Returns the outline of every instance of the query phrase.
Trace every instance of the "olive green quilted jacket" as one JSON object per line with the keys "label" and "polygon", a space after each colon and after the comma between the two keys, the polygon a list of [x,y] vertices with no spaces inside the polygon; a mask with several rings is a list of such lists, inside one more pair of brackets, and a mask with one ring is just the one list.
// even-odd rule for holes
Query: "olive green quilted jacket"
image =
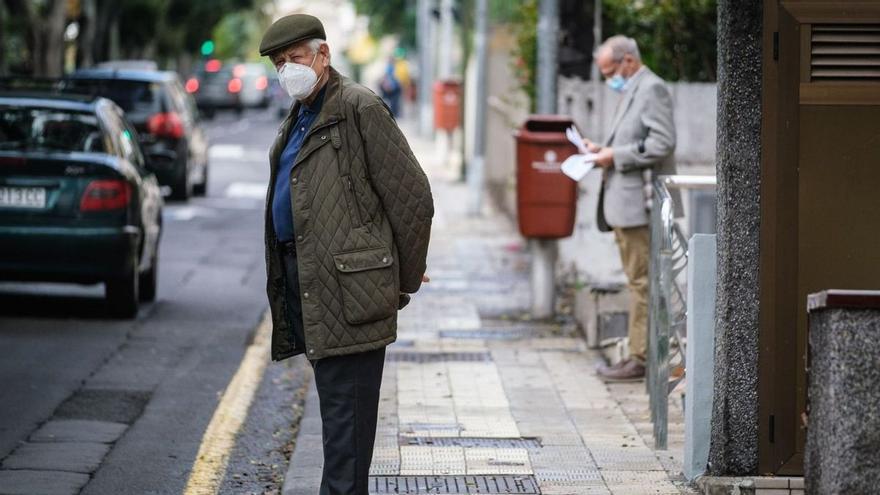
{"label": "olive green quilted jacket", "polygon": [[265,236],[267,272],[267,291],[272,315],[273,331],[271,350],[272,360],[280,360],[304,352],[311,359],[369,351],[388,345],[396,339],[398,301],[401,293],[414,293],[419,289],[426,266],[426,257],[434,208],[428,180],[415,158],[405,138],[381,99],[368,89],[342,76],[332,68],[323,105],[297,156],[290,180],[305,335],[305,342],[294,342],[286,311],[282,256],[277,247],[271,215],[271,208],[280,156],[299,106],[295,105],[282,124],[270,152],[271,175],[266,203]]}

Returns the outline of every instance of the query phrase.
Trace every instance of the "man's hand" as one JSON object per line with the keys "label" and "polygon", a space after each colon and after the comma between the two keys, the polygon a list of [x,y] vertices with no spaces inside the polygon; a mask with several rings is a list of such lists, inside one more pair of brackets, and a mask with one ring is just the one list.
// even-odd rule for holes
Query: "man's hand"
{"label": "man's hand", "polygon": [[596,151],[597,155],[595,163],[599,166],[606,169],[614,166],[613,148],[608,147],[604,147]]}
{"label": "man's hand", "polygon": [[600,146],[586,138],[583,138],[583,142],[591,152],[596,153],[601,149],[601,146]]}
{"label": "man's hand", "polygon": [[422,278],[422,282],[426,283],[430,282],[430,278],[428,275],[424,274],[423,274]]}

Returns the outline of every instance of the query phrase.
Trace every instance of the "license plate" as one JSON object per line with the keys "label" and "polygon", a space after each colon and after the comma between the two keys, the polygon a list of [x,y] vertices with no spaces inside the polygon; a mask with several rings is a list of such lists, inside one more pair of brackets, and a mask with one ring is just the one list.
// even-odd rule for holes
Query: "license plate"
{"label": "license plate", "polygon": [[45,208],[46,204],[46,188],[22,187],[12,187],[0,186],[0,207],[21,208]]}

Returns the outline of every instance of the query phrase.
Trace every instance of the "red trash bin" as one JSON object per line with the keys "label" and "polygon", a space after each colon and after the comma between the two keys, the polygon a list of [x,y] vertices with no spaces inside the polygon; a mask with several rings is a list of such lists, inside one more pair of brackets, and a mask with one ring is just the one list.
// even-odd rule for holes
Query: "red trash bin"
{"label": "red trash bin", "polygon": [[453,80],[446,80],[444,81],[436,81],[433,86],[434,120],[435,129],[440,130],[452,131],[459,127],[461,118],[461,98],[462,90],[460,82]]}
{"label": "red trash bin", "polygon": [[517,213],[520,232],[524,237],[552,239],[571,236],[574,228],[577,194],[577,183],[562,173],[561,165],[564,160],[578,151],[566,137],[565,130],[574,124],[570,117],[561,115],[531,115],[519,131],[515,131],[517,166]]}

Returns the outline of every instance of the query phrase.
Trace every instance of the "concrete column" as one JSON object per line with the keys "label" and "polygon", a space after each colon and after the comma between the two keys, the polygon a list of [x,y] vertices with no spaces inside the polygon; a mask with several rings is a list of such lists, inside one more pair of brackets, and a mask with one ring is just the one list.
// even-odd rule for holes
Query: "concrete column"
{"label": "concrete column", "polygon": [[712,437],[709,457],[712,475],[747,475],[758,474],[758,417],[759,259],[761,131],[762,113],[762,31],[763,9],[761,0],[720,0],[718,4],[717,191],[717,256],[715,390],[712,419]]}
{"label": "concrete column", "polygon": [[683,471],[688,480],[693,480],[706,471],[709,452],[711,424],[711,414],[713,395],[714,351],[716,267],[716,252],[715,235],[697,234],[690,239],[688,247],[687,282],[687,336],[686,359],[687,370],[685,412],[685,438]]}

